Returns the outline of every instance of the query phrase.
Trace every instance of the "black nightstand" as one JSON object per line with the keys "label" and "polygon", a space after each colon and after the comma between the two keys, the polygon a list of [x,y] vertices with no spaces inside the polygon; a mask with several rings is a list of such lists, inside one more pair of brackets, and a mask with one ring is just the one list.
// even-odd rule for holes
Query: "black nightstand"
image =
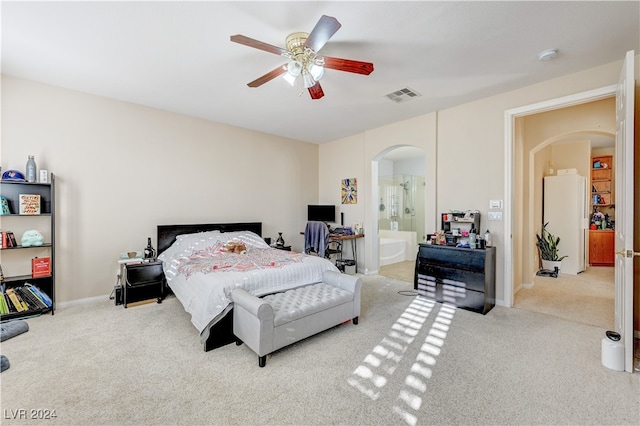
{"label": "black nightstand", "polygon": [[273,245],[270,247],[277,249],[287,251],[291,251],[291,246],[281,246]]}
{"label": "black nightstand", "polygon": [[153,262],[147,262],[125,265],[125,272],[123,288],[123,303],[125,308],[127,308],[127,304],[150,299],[156,299],[157,303],[161,303],[164,298],[165,279],[162,262],[157,261]]}

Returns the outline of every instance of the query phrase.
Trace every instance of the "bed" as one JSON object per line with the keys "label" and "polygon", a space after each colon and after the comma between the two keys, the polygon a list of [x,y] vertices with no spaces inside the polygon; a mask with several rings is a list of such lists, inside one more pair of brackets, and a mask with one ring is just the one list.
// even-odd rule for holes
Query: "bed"
{"label": "bed", "polygon": [[[272,248],[262,239],[262,224],[258,222],[239,223],[170,225],[158,225],[157,230],[158,258],[162,261],[168,285],[187,313],[191,314],[191,321],[200,334],[200,340],[206,352],[234,341],[231,293],[235,288],[240,287],[257,296],[279,292],[309,284],[322,281],[322,274],[327,270],[338,270],[329,260],[315,256]],[[246,253],[228,253],[223,248],[228,241],[241,242],[246,246]]]}

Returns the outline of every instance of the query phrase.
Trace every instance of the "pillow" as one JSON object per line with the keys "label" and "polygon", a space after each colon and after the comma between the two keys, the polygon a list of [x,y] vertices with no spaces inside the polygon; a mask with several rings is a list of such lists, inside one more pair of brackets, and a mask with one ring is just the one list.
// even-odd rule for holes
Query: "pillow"
{"label": "pillow", "polygon": [[174,243],[166,250],[157,257],[164,262],[171,262],[172,260],[188,256],[195,250],[201,250],[205,248],[214,246],[218,242],[225,244],[232,240],[239,241],[245,244],[246,248],[269,248],[269,246],[261,237],[254,233],[249,231],[238,231],[223,233],[216,231],[210,231],[198,233],[180,235]]}
{"label": "pillow", "polygon": [[174,259],[190,255],[195,249],[200,250],[206,247],[215,245],[221,232],[216,231],[214,232],[206,232],[190,234],[186,234],[179,236],[173,244],[166,250],[158,256],[158,259],[166,262],[170,262]]}
{"label": "pillow", "polygon": [[224,244],[228,242],[233,240],[243,242],[247,248],[271,248],[264,240],[264,239],[255,233],[250,231],[234,231],[232,232],[221,233],[218,237],[218,240]]}
{"label": "pillow", "polygon": [[203,237],[207,238],[207,237],[215,234],[219,234],[221,232],[218,230],[214,230],[212,231],[200,232],[188,234],[181,234],[176,237],[176,240],[181,240],[186,238],[197,237]]}

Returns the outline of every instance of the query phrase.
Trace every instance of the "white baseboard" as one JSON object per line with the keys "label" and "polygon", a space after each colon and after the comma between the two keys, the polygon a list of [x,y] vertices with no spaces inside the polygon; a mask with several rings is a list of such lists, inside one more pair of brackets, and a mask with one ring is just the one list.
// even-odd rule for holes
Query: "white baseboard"
{"label": "white baseboard", "polygon": [[530,289],[533,288],[534,284],[532,283],[523,283],[522,286],[522,288],[526,289]]}
{"label": "white baseboard", "polygon": [[92,304],[100,302],[104,302],[105,300],[109,300],[110,295],[102,296],[98,296],[86,298],[63,302],[57,302],[55,307],[56,309],[67,308],[74,306]]}

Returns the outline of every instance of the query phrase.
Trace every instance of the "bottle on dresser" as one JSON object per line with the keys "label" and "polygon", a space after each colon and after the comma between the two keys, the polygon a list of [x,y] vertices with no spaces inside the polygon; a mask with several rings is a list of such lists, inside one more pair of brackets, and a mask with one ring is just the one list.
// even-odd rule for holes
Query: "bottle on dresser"
{"label": "bottle on dresser", "polygon": [[144,259],[152,260],[155,258],[156,252],[152,245],[151,240],[149,236],[147,246],[144,250]]}
{"label": "bottle on dresser", "polygon": [[472,225],[470,230],[469,233],[469,245],[471,249],[475,249],[476,248],[477,238],[477,232],[475,228],[475,225]]}

